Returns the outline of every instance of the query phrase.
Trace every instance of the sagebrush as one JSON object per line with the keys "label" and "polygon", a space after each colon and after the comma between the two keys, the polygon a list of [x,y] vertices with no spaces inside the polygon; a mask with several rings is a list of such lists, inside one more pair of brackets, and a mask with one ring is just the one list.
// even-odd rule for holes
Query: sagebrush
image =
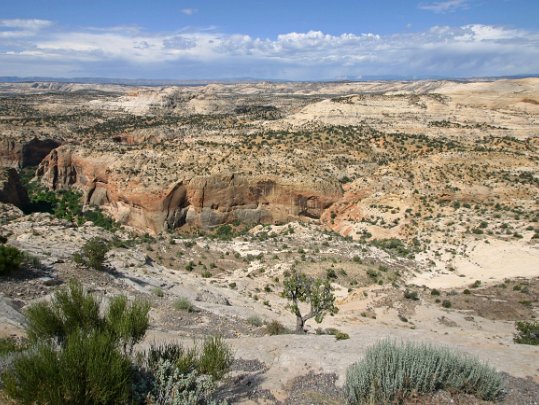
{"label": "sagebrush", "polygon": [[350,366],[347,371],[345,388],[349,404],[381,404],[398,403],[402,401],[412,393],[428,393],[442,389],[452,392],[461,392],[473,395],[484,400],[494,400],[502,393],[502,380],[499,374],[491,367],[473,358],[458,353],[447,348],[415,343],[398,344],[391,341],[383,341],[368,349],[363,360]]}

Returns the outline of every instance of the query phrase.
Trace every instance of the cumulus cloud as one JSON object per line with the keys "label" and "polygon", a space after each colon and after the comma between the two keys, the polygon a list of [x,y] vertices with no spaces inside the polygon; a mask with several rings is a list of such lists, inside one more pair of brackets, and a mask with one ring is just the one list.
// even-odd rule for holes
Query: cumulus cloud
{"label": "cumulus cloud", "polygon": [[210,78],[252,77],[309,80],[372,75],[445,76],[452,77],[535,73],[539,72],[539,32],[479,24],[456,27],[436,26],[421,32],[407,32],[390,35],[344,33],[339,35],[333,35],[318,31],[284,33],[272,38],[259,38],[241,34],[226,34],[211,30],[172,32],[149,32],[137,27],[125,28],[64,30],[57,28],[50,30],[51,22],[35,23],[43,20],[0,20],[0,27],[15,28],[26,35],[12,36],[1,34],[15,31],[0,31],[0,75],[43,75],[50,69],[57,75],[71,76],[78,75],[127,77]]}
{"label": "cumulus cloud", "polygon": [[417,6],[421,9],[438,13],[442,13],[453,12],[460,9],[467,9],[469,6],[469,0],[447,0],[445,1],[433,2],[425,3],[421,3]]}
{"label": "cumulus cloud", "polygon": [[189,16],[193,15],[193,14],[197,13],[198,10],[193,8],[185,8],[180,10],[182,14]]}

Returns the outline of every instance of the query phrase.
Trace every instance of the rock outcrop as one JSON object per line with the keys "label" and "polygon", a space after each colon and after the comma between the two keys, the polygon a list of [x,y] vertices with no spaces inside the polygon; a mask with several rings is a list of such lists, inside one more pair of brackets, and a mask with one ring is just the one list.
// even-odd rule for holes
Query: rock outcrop
{"label": "rock outcrop", "polygon": [[284,179],[270,175],[249,175],[229,173],[187,177],[172,183],[144,185],[137,179],[125,180],[120,173],[111,168],[113,157],[106,155],[97,156],[85,155],[69,146],[61,146],[51,152],[38,168],[37,175],[45,185],[56,190],[76,188],[83,192],[85,204],[99,206],[110,213],[115,220],[138,229],[155,233],[184,226],[207,229],[217,225],[237,221],[254,224],[261,223],[279,223],[302,218],[320,218],[322,212],[343,196],[339,182],[320,181],[313,183]]}
{"label": "rock outcrop", "polygon": [[7,139],[0,141],[0,165],[7,167],[23,167],[36,166],[54,149],[61,145],[60,143],[51,139],[39,139],[35,138],[28,141],[21,140]]}
{"label": "rock outcrop", "polygon": [[12,204],[20,208],[23,207],[29,203],[28,196],[26,190],[22,185],[16,170],[12,168],[0,168],[0,202]]}

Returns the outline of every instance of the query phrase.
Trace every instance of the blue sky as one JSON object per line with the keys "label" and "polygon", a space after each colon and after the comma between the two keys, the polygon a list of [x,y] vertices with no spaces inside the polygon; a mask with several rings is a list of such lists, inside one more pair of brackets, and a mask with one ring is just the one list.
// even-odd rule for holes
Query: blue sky
{"label": "blue sky", "polygon": [[117,78],[187,79],[260,78],[267,79],[326,80],[375,76],[437,77],[467,77],[539,73],[539,0],[422,0],[413,1],[379,0],[280,0],[274,1],[252,0],[149,0],[0,0],[0,76],[112,77]]}

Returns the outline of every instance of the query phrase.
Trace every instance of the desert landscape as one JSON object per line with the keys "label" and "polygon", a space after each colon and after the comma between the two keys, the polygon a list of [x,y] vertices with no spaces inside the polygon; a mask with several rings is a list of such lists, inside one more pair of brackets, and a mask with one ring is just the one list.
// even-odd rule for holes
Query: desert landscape
{"label": "desert landscape", "polygon": [[[466,393],[440,391],[408,397],[406,404],[539,404],[539,346],[519,343],[517,324],[537,325],[539,302],[539,78],[472,81],[282,82],[213,83],[193,86],[139,86],[37,82],[0,84],[0,237],[25,255],[19,270],[0,276],[0,338],[21,344],[27,337],[26,311],[35,303],[47,302],[74,278],[104,305],[119,294],[149,302],[149,328],[134,350],[142,353],[154,344],[179,343],[188,347],[210,336],[222,336],[235,358],[212,398],[240,404],[344,404],[347,367],[361,360],[370,346],[384,340],[442,345],[489,363],[503,377],[503,395],[495,400],[482,400]],[[299,335],[286,281],[298,273],[330,285],[334,307],[320,319],[308,319]],[[100,270],[85,258],[85,247],[97,240],[105,246]],[[309,305],[298,303],[304,315]],[[539,339],[533,328],[527,337]]]}

